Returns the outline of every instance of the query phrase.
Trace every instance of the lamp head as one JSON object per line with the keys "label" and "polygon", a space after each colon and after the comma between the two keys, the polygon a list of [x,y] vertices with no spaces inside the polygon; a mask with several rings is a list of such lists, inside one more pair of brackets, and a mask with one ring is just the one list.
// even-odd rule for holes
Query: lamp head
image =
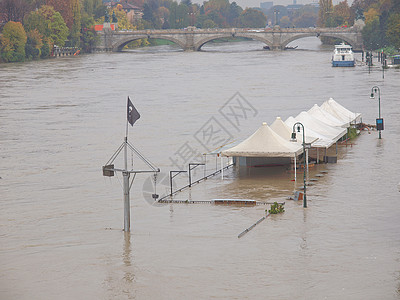
{"label": "lamp head", "polygon": [[291,141],[293,142],[297,142],[296,136],[296,132],[292,132],[291,137]]}
{"label": "lamp head", "polygon": [[370,99],[374,99],[374,92],[371,92]]}
{"label": "lamp head", "polygon": [[300,125],[298,125],[297,128],[297,132],[300,133]]}

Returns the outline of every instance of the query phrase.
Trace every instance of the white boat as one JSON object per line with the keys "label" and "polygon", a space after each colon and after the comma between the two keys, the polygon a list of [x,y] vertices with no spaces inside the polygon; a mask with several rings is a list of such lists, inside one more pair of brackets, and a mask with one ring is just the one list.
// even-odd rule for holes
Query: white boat
{"label": "white boat", "polygon": [[391,68],[395,67],[393,68],[400,68],[400,55],[394,55],[389,57],[389,64],[388,62],[387,67]]}
{"label": "white boat", "polygon": [[350,45],[346,45],[343,43],[339,44],[341,45],[335,45],[335,48],[334,53],[332,59],[332,66],[335,67],[354,67],[355,63],[354,54]]}

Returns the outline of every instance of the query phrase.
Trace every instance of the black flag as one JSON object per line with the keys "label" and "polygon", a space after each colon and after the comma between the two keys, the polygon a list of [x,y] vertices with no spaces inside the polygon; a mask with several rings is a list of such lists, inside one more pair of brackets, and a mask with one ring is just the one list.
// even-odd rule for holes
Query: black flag
{"label": "black flag", "polygon": [[127,111],[127,119],[129,123],[133,126],[136,121],[140,118],[140,114],[139,113],[133,105],[129,97],[128,96]]}

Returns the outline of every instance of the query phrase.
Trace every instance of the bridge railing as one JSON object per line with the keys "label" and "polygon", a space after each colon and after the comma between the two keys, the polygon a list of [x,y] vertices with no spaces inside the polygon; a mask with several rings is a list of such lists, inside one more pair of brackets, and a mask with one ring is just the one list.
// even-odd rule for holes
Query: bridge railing
{"label": "bridge railing", "polygon": [[234,33],[232,32],[241,33],[252,33],[273,32],[277,32],[296,33],[303,32],[307,33],[311,32],[332,33],[334,32],[339,33],[352,32],[356,32],[357,30],[353,28],[327,28],[311,27],[309,28],[216,28],[202,29],[198,28],[184,29],[167,29],[159,30],[161,29],[145,30],[120,30],[115,32],[121,33],[132,34],[132,33],[139,34],[149,35],[166,34],[173,34],[196,33]]}

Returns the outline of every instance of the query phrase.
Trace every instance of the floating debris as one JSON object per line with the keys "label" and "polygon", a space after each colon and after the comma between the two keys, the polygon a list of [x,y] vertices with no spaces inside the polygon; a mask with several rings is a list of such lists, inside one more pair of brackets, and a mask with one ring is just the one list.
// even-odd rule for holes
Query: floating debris
{"label": "floating debris", "polygon": [[238,235],[238,238],[240,238],[251,230],[257,225],[267,218],[270,214],[268,212],[268,214],[260,219],[255,223],[253,225],[246,229]]}

